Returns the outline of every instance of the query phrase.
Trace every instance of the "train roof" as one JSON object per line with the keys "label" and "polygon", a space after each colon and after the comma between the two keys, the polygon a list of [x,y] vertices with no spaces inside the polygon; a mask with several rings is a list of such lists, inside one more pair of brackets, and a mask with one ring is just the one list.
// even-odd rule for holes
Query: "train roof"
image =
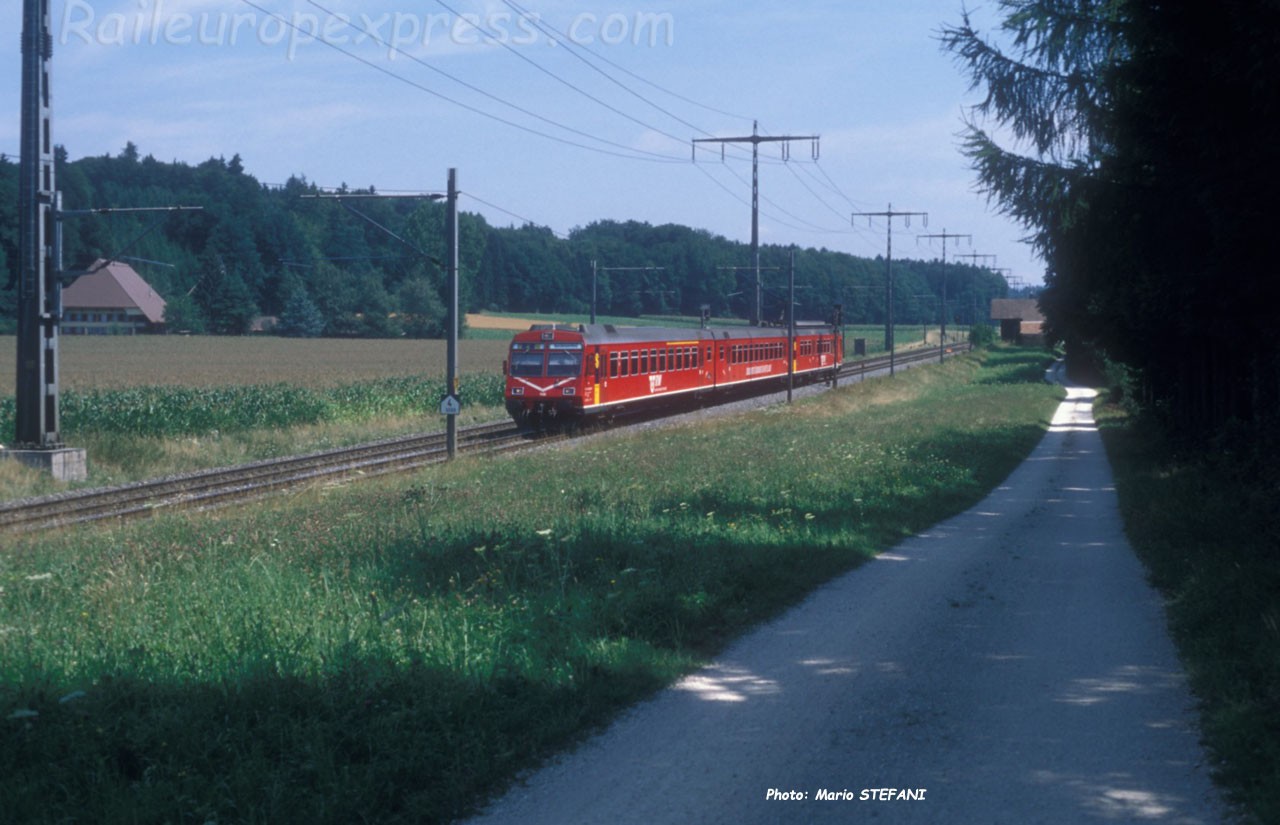
{"label": "train roof", "polygon": [[[576,332],[582,334],[584,344],[595,345],[630,343],[648,343],[682,341],[742,340],[773,339],[786,335],[787,329],[781,326],[770,327],[748,326],[696,328],[692,327],[644,327],[618,326],[610,324],[547,324],[531,326],[529,332]],[[817,334],[830,332],[833,328],[830,324],[818,322],[796,322],[797,334]]]}

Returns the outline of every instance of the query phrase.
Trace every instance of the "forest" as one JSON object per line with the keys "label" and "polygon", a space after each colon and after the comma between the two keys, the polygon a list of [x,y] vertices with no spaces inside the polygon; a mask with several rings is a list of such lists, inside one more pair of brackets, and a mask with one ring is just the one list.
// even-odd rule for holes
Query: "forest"
{"label": "forest", "polygon": [[[275,317],[279,334],[312,337],[442,337],[446,322],[444,204],[426,199],[360,199],[341,203],[317,198],[321,190],[300,176],[278,186],[264,185],[247,172],[239,155],[199,163],[161,162],[129,142],[119,154],[70,160],[64,147],[57,150],[57,184],[64,197],[64,265],[71,274],[100,257],[114,256],[131,264],[166,301],[166,327],[173,332],[237,335],[247,333],[256,317]],[[541,225],[492,226],[482,216],[461,210],[459,217],[460,301],[465,311],[589,313],[594,260],[597,265],[597,310],[600,315],[698,315],[705,304],[716,318],[748,318],[752,295],[749,246],[697,228],[604,220],[570,230],[566,238]],[[990,300],[1008,293],[1003,277],[991,270],[954,261],[893,260],[895,322],[937,324],[945,275],[949,324],[966,324],[985,319]],[[840,303],[848,323],[884,323],[886,262],[825,249],[796,249],[797,319],[822,321]],[[16,308],[13,270],[17,261],[17,162],[0,156],[0,332],[12,332]],[[766,269],[763,316],[765,322],[782,322],[791,248],[765,245],[760,264]],[[199,211],[73,215],[76,210],[198,205]],[[646,271],[618,271],[619,267],[651,267]],[[343,188],[348,195],[377,193]]]}
{"label": "forest", "polygon": [[967,16],[939,36],[984,99],[970,111],[962,142],[982,188],[995,206],[1022,223],[1046,265],[1045,289],[1040,300],[1051,336],[1065,344],[1076,375],[1094,382],[1102,370],[1141,406],[1187,437],[1210,437],[1228,427],[1259,437],[1269,431],[1280,407],[1280,346],[1275,331],[1278,290],[1271,243],[1280,160],[1274,151],[1280,119],[1280,5],[1272,0],[1227,0],[1206,11],[1193,5],[1115,0],[1004,0],[1004,23],[998,31],[977,31]]}

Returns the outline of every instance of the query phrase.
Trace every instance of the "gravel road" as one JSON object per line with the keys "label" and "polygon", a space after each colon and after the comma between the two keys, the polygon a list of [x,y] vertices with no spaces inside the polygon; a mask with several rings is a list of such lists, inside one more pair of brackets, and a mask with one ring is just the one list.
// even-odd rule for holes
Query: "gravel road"
{"label": "gravel road", "polygon": [[529,777],[473,821],[529,825],[824,822],[1017,823],[1139,822],[1184,825],[1229,821],[1228,811],[1210,781],[1183,672],[1167,635],[1162,606],[1123,535],[1109,468],[1091,413],[1092,391],[1071,389],[1039,447],[997,490],[973,509],[904,542],[870,563],[826,585],[795,609],[738,641],[711,665],[630,711],[603,733]]}

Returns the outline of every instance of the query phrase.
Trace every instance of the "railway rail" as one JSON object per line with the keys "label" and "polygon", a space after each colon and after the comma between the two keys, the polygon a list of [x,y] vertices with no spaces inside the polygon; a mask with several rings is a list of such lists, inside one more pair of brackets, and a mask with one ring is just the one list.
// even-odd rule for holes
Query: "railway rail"
{"label": "railway rail", "polygon": [[[164,509],[204,509],[250,501],[284,490],[317,483],[401,472],[446,460],[447,449],[444,432],[385,440],[357,446],[190,473],[107,488],[84,490],[0,503],[0,532],[32,532],[97,521],[146,517]],[[528,445],[532,437],[509,422],[473,426],[458,432],[459,448],[469,453],[506,451]],[[889,369],[888,355],[844,364],[837,379],[860,378]],[[894,356],[896,365],[903,366],[938,359],[937,347]],[[969,350],[968,343],[949,346],[948,351],[957,353]]]}
{"label": "railway rail", "polygon": [[[853,377],[864,377],[870,374],[889,369],[891,358],[887,355],[855,361],[845,361],[838,374],[838,379]],[[938,346],[919,350],[896,353],[892,359],[896,367],[903,367],[924,362],[938,361],[940,355]],[[946,354],[958,354],[970,351],[973,347],[969,342],[947,344]]]}
{"label": "railway rail", "polygon": [[[162,509],[203,509],[253,500],[284,489],[359,476],[366,477],[410,470],[448,458],[444,432],[379,441],[352,447],[185,474],[106,488],[68,492],[43,497],[0,503],[0,532],[30,532],[100,520],[146,517]],[[508,422],[470,427],[458,432],[458,448],[470,452],[501,452],[529,444],[530,437]]]}

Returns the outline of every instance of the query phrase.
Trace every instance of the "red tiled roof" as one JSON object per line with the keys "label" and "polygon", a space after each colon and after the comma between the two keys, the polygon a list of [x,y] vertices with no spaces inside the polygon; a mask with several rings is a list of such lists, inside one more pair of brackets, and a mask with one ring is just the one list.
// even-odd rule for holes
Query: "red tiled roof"
{"label": "red tiled roof", "polygon": [[[126,263],[112,262],[88,275],[81,276],[63,290],[62,299],[64,309],[138,309],[150,323],[163,323],[166,302]],[[99,259],[89,270],[94,270],[103,263]]]}

